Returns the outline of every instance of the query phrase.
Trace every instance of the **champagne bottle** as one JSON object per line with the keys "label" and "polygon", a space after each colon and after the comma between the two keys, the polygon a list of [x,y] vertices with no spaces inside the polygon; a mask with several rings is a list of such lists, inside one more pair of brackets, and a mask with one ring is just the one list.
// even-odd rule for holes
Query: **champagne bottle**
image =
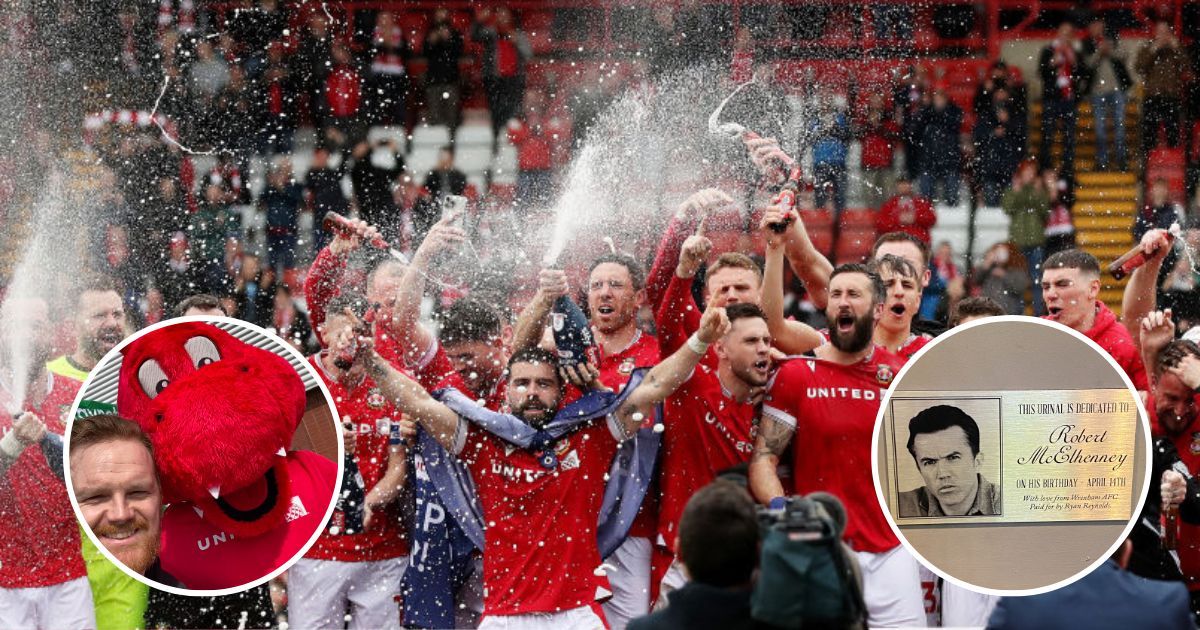
{"label": "champagne bottle", "polygon": [[363,524],[365,504],[365,483],[352,454],[346,453],[343,460],[344,469],[342,483],[338,495],[336,504],[330,521],[328,530],[331,535],[351,535],[361,533],[363,529]]}
{"label": "champagne bottle", "polygon": [[586,362],[594,352],[595,341],[587,318],[579,307],[567,296],[561,296],[556,299],[551,312],[553,333],[561,366],[567,367]]}

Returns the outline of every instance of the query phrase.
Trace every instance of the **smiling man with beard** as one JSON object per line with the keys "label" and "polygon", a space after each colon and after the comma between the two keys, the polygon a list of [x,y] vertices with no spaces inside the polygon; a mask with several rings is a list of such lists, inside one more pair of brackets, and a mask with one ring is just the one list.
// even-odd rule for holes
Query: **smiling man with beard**
{"label": "smiling man with beard", "polygon": [[99,415],[78,420],[72,428],[70,455],[70,474],[75,497],[85,522],[108,551],[130,569],[154,581],[171,586],[183,587],[178,581],[161,569],[157,559],[161,529],[162,496],[150,441],[137,424],[111,415]]}
{"label": "smiling man with beard", "polygon": [[83,286],[78,295],[74,320],[76,331],[76,349],[72,354],[60,356],[46,364],[51,372],[82,382],[88,374],[103,357],[126,337],[124,305],[112,282],[106,278],[100,277],[91,280]]}
{"label": "smiling man with beard", "polygon": [[[809,355],[795,358],[781,366],[764,401],[759,432],[750,469],[750,487],[757,500],[765,504],[776,503],[785,496],[827,491],[841,498],[848,514],[845,540],[856,553],[863,572],[865,599],[871,626],[924,626],[925,618],[918,564],[900,545],[877,502],[871,474],[871,440],[877,413],[886,389],[904,361],[871,342],[876,323],[882,315],[885,292],[881,278],[864,265],[848,264],[840,266],[831,274],[826,315],[830,323],[830,343],[819,346]],[[786,489],[778,473],[779,459],[790,445],[794,454],[790,487]]]}

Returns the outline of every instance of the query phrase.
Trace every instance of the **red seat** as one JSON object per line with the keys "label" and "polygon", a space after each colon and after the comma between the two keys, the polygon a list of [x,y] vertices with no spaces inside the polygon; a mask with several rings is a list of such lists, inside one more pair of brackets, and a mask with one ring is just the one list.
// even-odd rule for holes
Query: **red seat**
{"label": "red seat", "polygon": [[1145,182],[1147,186],[1160,179],[1165,180],[1170,190],[1172,201],[1183,202],[1186,198],[1186,189],[1185,176],[1186,158],[1183,149],[1175,148],[1159,148],[1151,151],[1147,160]]}
{"label": "red seat", "polygon": [[835,258],[839,264],[846,262],[862,262],[868,257],[874,244],[876,237],[874,228],[855,227],[842,230],[839,236]]}
{"label": "red seat", "polygon": [[876,217],[874,212],[868,209],[847,209],[842,212],[840,224],[843,230],[859,228],[874,230]]}

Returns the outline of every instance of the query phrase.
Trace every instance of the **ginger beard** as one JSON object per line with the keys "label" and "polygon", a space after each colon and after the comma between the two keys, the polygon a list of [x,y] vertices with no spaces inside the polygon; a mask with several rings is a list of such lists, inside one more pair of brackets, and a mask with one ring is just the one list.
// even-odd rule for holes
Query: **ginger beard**
{"label": "ginger beard", "polygon": [[71,454],[70,471],[74,493],[84,520],[100,542],[115,558],[137,573],[144,574],[158,556],[161,524],[161,488],[158,482],[152,457],[142,444],[132,440],[120,439],[94,444]]}

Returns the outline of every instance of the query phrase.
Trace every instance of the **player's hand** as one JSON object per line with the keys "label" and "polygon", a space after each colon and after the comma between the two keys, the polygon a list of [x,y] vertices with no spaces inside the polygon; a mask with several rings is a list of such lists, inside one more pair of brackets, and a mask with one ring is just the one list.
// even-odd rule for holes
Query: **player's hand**
{"label": "player's hand", "polygon": [[612,391],[599,380],[599,370],[590,361],[569,366],[560,366],[559,370],[562,378],[582,391]]}
{"label": "player's hand", "polygon": [[349,455],[353,455],[356,449],[357,435],[356,425],[352,422],[347,421],[343,421],[342,426],[343,430],[342,435],[344,451]]}
{"label": "player's hand", "polygon": [[778,140],[774,138],[747,137],[743,140],[749,152],[751,160],[764,176],[776,183],[781,183],[787,176],[787,167],[795,161],[780,148]]}
{"label": "player's hand", "polygon": [[399,430],[401,441],[407,444],[412,444],[417,435],[417,425],[408,414],[402,412],[399,422]]}
{"label": "player's hand", "polygon": [[706,188],[690,195],[677,209],[677,216],[684,218],[704,218],[717,209],[734,203],[733,199],[727,194],[716,188]]}
{"label": "player's hand", "polygon": [[731,325],[724,308],[720,307],[710,306],[705,311],[702,316],[699,329],[697,335],[701,341],[707,344],[711,344],[725,335],[731,327]]}
{"label": "player's hand", "polygon": [[559,297],[567,295],[569,288],[566,275],[564,271],[556,269],[544,269],[539,272],[538,283],[538,296],[548,304],[551,303]]}
{"label": "player's hand", "polygon": [[364,502],[363,523],[363,531],[366,532],[371,530],[374,523],[373,515],[374,511],[369,502]]}
{"label": "player's hand", "polygon": [[1171,507],[1177,507],[1183,502],[1186,496],[1187,490],[1186,478],[1179,472],[1168,468],[1162,475],[1160,489],[1163,510],[1165,510]]}
{"label": "player's hand", "polygon": [[1200,358],[1187,352],[1176,364],[1166,368],[1178,377],[1185,385],[1193,390],[1200,389]]}
{"label": "player's hand", "polygon": [[27,445],[35,444],[41,441],[46,432],[46,428],[43,422],[34,414],[30,412],[24,412],[14,423],[13,429],[16,437],[22,444]]}
{"label": "player's hand", "polygon": [[1142,351],[1151,356],[1157,356],[1158,352],[1174,339],[1176,328],[1172,318],[1172,309],[1166,309],[1162,311],[1152,311],[1142,319],[1140,332]]}
{"label": "player's hand", "polygon": [[329,246],[331,252],[336,255],[342,255],[361,247],[363,243],[369,242],[375,238],[380,236],[380,232],[373,226],[359,219],[349,219],[348,221],[352,229],[349,236],[344,235],[340,233],[336,234]]}
{"label": "player's hand", "polygon": [[[676,275],[681,278],[693,278],[698,271],[700,266],[706,262],[712,250],[712,241],[699,233],[690,236],[685,240],[681,249],[680,258],[676,270]],[[703,220],[700,227],[704,226]]]}
{"label": "player's hand", "polygon": [[[784,245],[791,235],[791,231],[798,222],[799,217],[797,212],[793,209],[777,205],[773,205],[765,208],[759,227],[765,238],[768,248],[774,249]],[[786,224],[788,229],[781,233],[773,230],[772,226]]]}
{"label": "player's hand", "polygon": [[412,260],[426,262],[438,254],[453,250],[467,240],[466,233],[454,224],[461,216],[463,212],[454,212],[444,217],[432,226],[415,254]]}
{"label": "player's hand", "polygon": [[1162,229],[1154,229],[1146,232],[1143,236],[1140,242],[1141,251],[1147,256],[1148,261],[1162,261],[1171,250],[1171,242],[1169,239],[1169,231]]}

